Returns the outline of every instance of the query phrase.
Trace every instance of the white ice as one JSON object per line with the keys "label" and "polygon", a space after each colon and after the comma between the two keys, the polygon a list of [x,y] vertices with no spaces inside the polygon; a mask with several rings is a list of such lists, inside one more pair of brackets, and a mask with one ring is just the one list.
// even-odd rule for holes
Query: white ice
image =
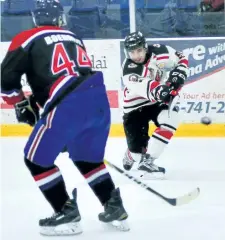
{"label": "white ice", "polygon": [[[119,174],[113,170],[109,169],[116,184],[120,187],[125,206],[129,214],[130,232],[119,232],[106,229],[98,220],[97,215],[102,211],[102,207],[84,180],[67,157],[67,153],[58,157],[57,162],[63,172],[69,193],[76,186],[78,190],[78,202],[82,218],[83,234],[72,237],[57,237],[61,240],[67,239],[102,240],[126,240],[130,239],[169,240],[225,240],[225,138],[174,138],[162,156],[156,163],[167,168],[166,180],[148,181],[149,186],[159,191],[169,197],[173,197],[181,195],[196,187],[200,187],[201,193],[198,199],[187,205],[178,207],[172,207],[149,192]],[[38,234],[38,219],[44,217],[52,215],[52,210],[39,191],[23,162],[23,148],[27,138],[1,138],[1,227],[2,240],[38,240],[44,238]],[[121,166],[121,162],[126,146],[125,139],[114,138],[109,140],[106,151],[106,158],[111,161]]]}

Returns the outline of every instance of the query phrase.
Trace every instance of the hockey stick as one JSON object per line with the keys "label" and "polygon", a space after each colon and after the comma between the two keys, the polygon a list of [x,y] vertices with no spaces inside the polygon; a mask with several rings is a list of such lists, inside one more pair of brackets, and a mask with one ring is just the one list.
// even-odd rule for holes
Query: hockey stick
{"label": "hockey stick", "polygon": [[123,170],[117,166],[110,162],[106,160],[104,160],[104,163],[112,168],[123,175],[139,185],[150,192],[167,202],[169,204],[173,206],[180,206],[184,204],[186,204],[194,200],[198,197],[200,193],[200,189],[198,188],[194,189],[194,190],[182,196],[175,198],[168,198],[164,196],[141,181],[133,176],[127,173]]}

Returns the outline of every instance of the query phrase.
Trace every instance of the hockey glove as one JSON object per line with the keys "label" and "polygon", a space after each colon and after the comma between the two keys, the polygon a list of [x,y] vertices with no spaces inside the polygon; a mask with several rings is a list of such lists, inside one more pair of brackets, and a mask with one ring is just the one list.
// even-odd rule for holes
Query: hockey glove
{"label": "hockey glove", "polygon": [[182,89],[180,88],[184,85],[184,81],[187,79],[187,75],[186,72],[182,70],[178,67],[174,68],[174,69],[170,71],[168,80],[167,80],[166,84],[172,89],[176,90],[176,91],[180,89]]}
{"label": "hockey glove", "polygon": [[14,105],[16,114],[16,119],[17,117],[18,122],[26,123],[30,125],[30,126],[34,126],[36,124],[40,117],[39,113],[39,109],[34,99],[33,95],[30,96],[22,101]]}
{"label": "hockey glove", "polygon": [[169,86],[165,85],[159,85],[159,87],[158,85],[154,91],[155,93],[155,100],[159,101],[157,102],[169,103],[169,102],[171,98],[171,96],[174,97],[179,94],[178,93],[178,92],[170,88]]}

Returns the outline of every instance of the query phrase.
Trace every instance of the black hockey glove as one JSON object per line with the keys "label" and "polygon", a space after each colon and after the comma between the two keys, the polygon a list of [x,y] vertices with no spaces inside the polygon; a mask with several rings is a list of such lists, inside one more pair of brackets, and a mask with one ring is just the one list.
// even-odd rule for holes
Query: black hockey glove
{"label": "black hockey glove", "polygon": [[39,109],[34,99],[33,95],[30,96],[22,101],[14,105],[16,114],[16,119],[17,117],[18,122],[26,123],[30,125],[30,126],[34,126],[36,124],[40,117],[39,113]]}
{"label": "black hockey glove", "polygon": [[184,85],[184,82],[187,78],[187,76],[186,72],[180,69],[178,68],[180,67],[178,67],[174,68],[174,69],[170,71],[169,76],[169,77],[166,83],[171,89],[178,90]]}
{"label": "black hockey glove", "polygon": [[171,96],[174,97],[178,95],[178,92],[170,88],[169,86],[165,85],[160,85],[154,90],[155,94],[155,97],[154,97],[156,101],[165,103],[169,103],[169,102],[171,98]]}

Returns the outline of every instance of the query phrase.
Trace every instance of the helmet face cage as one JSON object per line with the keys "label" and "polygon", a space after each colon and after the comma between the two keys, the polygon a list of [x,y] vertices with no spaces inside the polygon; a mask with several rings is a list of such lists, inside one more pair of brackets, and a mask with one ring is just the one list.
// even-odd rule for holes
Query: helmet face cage
{"label": "helmet face cage", "polygon": [[139,30],[138,32],[134,32],[129,34],[125,39],[124,46],[124,51],[127,58],[131,58],[129,56],[129,51],[135,50],[136,49],[142,47],[147,49],[147,45],[146,40],[142,33]]}

